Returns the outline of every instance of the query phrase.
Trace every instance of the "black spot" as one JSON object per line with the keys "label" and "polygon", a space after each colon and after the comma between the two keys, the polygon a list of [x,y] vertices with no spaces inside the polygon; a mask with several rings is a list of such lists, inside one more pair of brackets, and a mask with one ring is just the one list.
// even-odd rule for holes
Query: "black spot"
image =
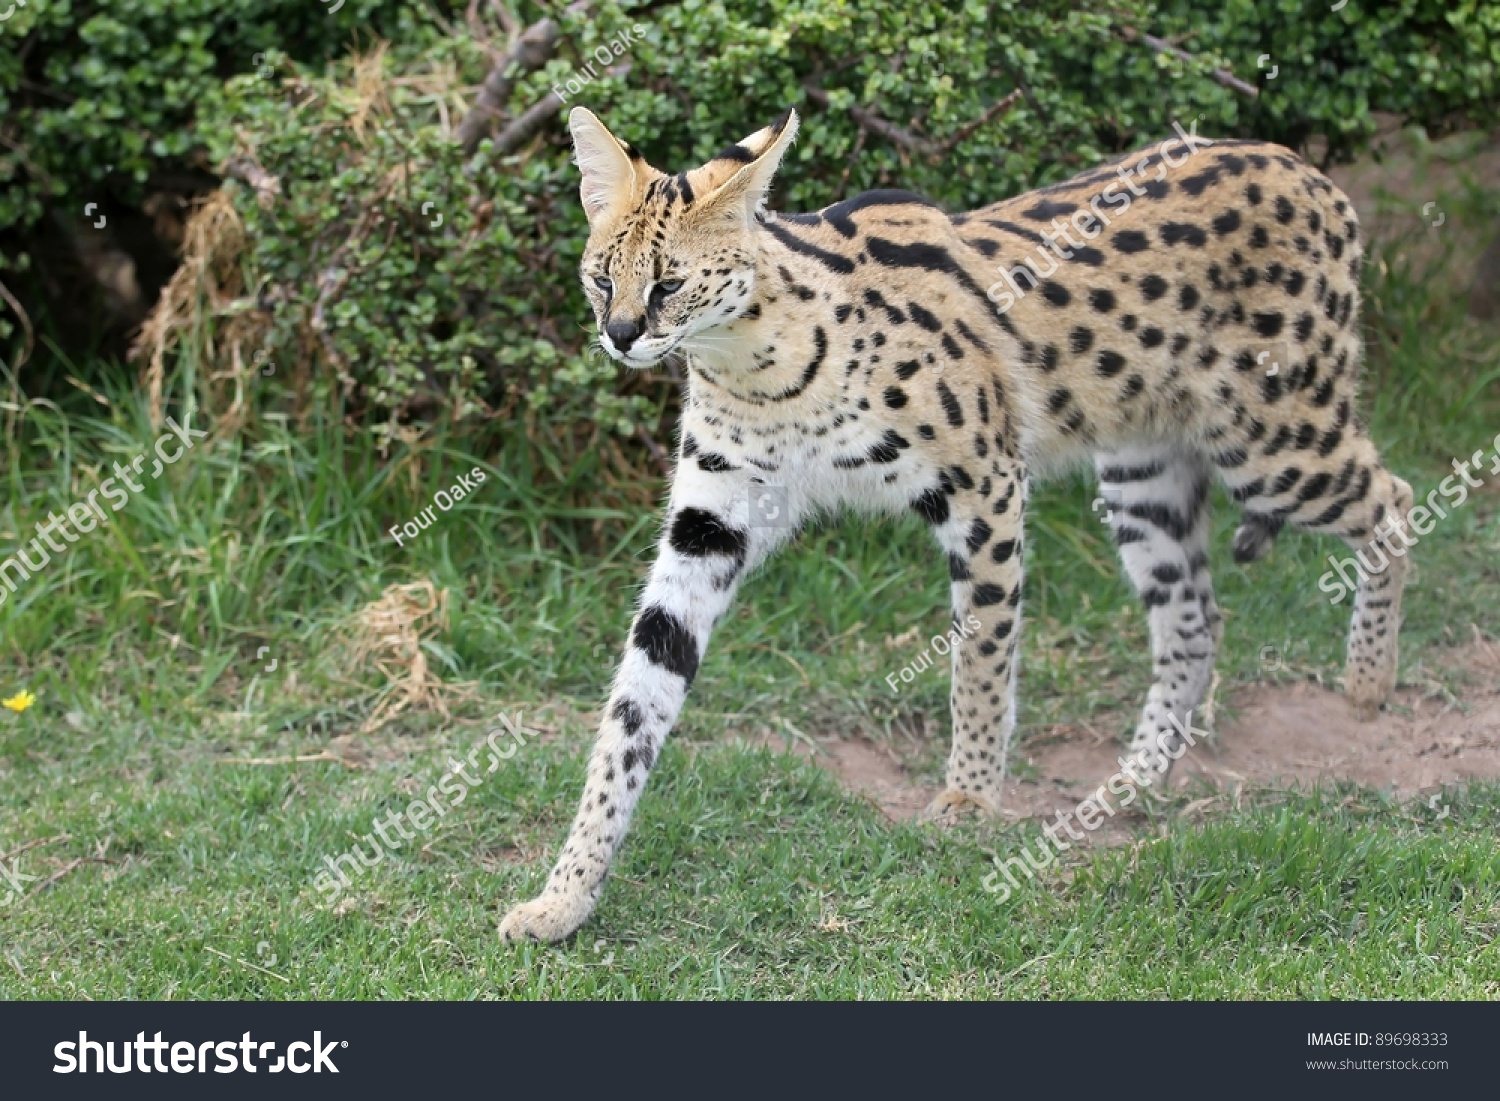
{"label": "black spot", "polygon": [[1143,295],[1148,302],[1157,300],[1163,296],[1169,288],[1167,281],[1160,276],[1153,273],[1142,279],[1140,284]]}
{"label": "black spot", "polygon": [[847,321],[853,310],[852,304],[842,304],[835,309],[835,315],[837,322],[841,324]]}
{"label": "black spot", "polygon": [[1055,415],[1063,409],[1072,399],[1071,393],[1067,388],[1063,387],[1053,391],[1048,400],[1047,406],[1049,412]]}
{"label": "black spot", "polygon": [[909,379],[920,370],[920,363],[917,359],[900,362],[896,367],[896,373],[899,379],[904,381]]}
{"label": "black spot", "polygon": [[1200,195],[1209,186],[1217,182],[1220,175],[1220,169],[1216,167],[1211,167],[1196,175],[1184,179],[1179,183],[1183,190],[1196,197]]}
{"label": "black spot", "polygon": [[1259,249],[1269,246],[1269,237],[1268,232],[1264,226],[1256,225],[1252,231],[1249,240],[1251,247]]}
{"label": "black spot", "polygon": [[1143,232],[1136,230],[1124,230],[1116,233],[1113,239],[1114,246],[1120,251],[1129,254],[1143,251],[1149,247],[1149,241]]}
{"label": "black spot", "polygon": [[1065,307],[1071,299],[1071,294],[1064,286],[1052,281],[1046,281],[1041,288],[1041,294],[1051,304],[1058,307]]}
{"label": "black spot", "polygon": [[886,387],[883,395],[886,406],[892,409],[901,409],[909,402],[907,396],[901,388],[894,386]]}
{"label": "black spot", "polygon": [[1252,322],[1254,330],[1262,337],[1273,337],[1280,333],[1283,326],[1283,315],[1279,313],[1258,312],[1252,315]]}
{"label": "black spot", "polygon": [[620,699],[612,710],[612,716],[623,725],[627,736],[635,736],[639,731],[644,721],[644,716],[639,706],[634,702],[628,699]]}
{"label": "black spot", "polygon": [[1106,289],[1091,289],[1089,293],[1089,300],[1091,305],[1096,311],[1104,313],[1112,310],[1116,304],[1116,298],[1113,292]]}
{"label": "black spot", "polygon": [[1241,217],[1238,211],[1232,209],[1225,211],[1213,219],[1212,224],[1215,232],[1222,236],[1237,230],[1241,224]]}
{"label": "black spot", "polygon": [[942,346],[945,352],[950,358],[957,359],[963,359],[964,353],[962,349],[949,333],[944,333],[941,340]]}
{"label": "black spot", "polygon": [[1170,245],[1185,243],[1193,247],[1200,247],[1206,243],[1207,235],[1201,227],[1185,223],[1169,223],[1162,226],[1160,230],[1160,235],[1164,243]]}
{"label": "black spot", "polygon": [[1105,259],[1104,254],[1096,248],[1083,246],[1068,250],[1072,254],[1064,258],[1088,266],[1097,267],[1102,265]]}
{"label": "black spot", "polygon": [[951,552],[948,557],[950,580],[956,582],[970,580],[971,576],[966,560],[960,555]]}
{"label": "black spot", "polygon": [[1250,183],[1247,187],[1246,194],[1247,201],[1252,205],[1258,205],[1262,200],[1263,196],[1262,191],[1259,185],[1255,183]]}
{"label": "black spot", "polygon": [[976,586],[973,591],[972,602],[977,607],[986,607],[998,604],[1006,600],[1007,594],[1003,586],[990,583],[983,583]]}
{"label": "black spot", "polygon": [[1288,274],[1285,287],[1288,294],[1294,297],[1298,295],[1305,285],[1305,276],[1301,271],[1293,270]]}
{"label": "black spot", "polygon": [[1092,330],[1082,326],[1077,326],[1070,331],[1070,349],[1075,354],[1081,354],[1085,352],[1092,346],[1094,337]]}
{"label": "black spot", "polygon": [[992,561],[997,564],[1003,564],[1011,558],[1015,549],[1015,540],[1004,540],[996,542],[992,548],[991,555]]}
{"label": "black spot", "polygon": [[1096,364],[1096,372],[1105,377],[1113,377],[1122,371],[1126,364],[1124,357],[1115,351],[1107,350],[1102,350],[1099,354]]}
{"label": "black spot", "polygon": [[1147,327],[1141,331],[1139,338],[1143,346],[1148,349],[1157,347],[1163,343],[1165,338],[1163,331],[1155,327]]}
{"label": "black spot", "polygon": [[1275,216],[1278,223],[1285,225],[1290,224],[1295,216],[1295,209],[1292,203],[1284,196],[1277,196],[1274,202]]}
{"label": "black spot", "polygon": [[636,622],[632,635],[633,643],[644,652],[651,662],[691,683],[697,671],[699,656],[697,643],[684,624],[678,618],[659,606],[654,605],[642,611]]}
{"label": "black spot", "polygon": [[1187,311],[1194,309],[1200,300],[1199,292],[1191,284],[1184,284],[1179,290],[1179,305],[1182,310]]}
{"label": "black spot", "polygon": [[993,530],[989,524],[980,517],[972,521],[969,533],[966,540],[967,549],[971,555],[976,552],[987,543],[993,534]]}
{"label": "black spot", "polygon": [[1033,207],[1022,212],[1024,217],[1043,222],[1049,222],[1055,218],[1072,213],[1078,209],[1076,204],[1068,202],[1055,202],[1047,200],[1043,200]]}

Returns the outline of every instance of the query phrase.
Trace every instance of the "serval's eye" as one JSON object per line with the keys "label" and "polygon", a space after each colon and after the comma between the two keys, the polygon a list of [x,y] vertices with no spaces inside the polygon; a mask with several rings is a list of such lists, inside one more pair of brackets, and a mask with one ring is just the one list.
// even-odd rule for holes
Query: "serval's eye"
{"label": "serval's eye", "polygon": [[665,296],[673,294],[680,290],[684,284],[682,280],[670,280],[658,283],[655,289]]}
{"label": "serval's eye", "polygon": [[612,291],[613,285],[612,280],[606,276],[594,276],[593,280],[596,286],[606,292]]}

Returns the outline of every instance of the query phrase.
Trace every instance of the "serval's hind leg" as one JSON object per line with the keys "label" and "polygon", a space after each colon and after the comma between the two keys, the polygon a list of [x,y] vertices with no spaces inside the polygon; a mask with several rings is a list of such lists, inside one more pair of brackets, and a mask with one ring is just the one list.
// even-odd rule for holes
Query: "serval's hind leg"
{"label": "serval's hind leg", "polygon": [[1207,459],[1195,452],[1164,445],[1120,449],[1096,455],[1095,464],[1102,496],[1126,572],[1146,604],[1151,638],[1154,678],[1130,747],[1143,776],[1165,779],[1173,761],[1187,751],[1184,738],[1209,689],[1223,622],[1213,595],[1207,552],[1210,517],[1208,500],[1211,477]]}

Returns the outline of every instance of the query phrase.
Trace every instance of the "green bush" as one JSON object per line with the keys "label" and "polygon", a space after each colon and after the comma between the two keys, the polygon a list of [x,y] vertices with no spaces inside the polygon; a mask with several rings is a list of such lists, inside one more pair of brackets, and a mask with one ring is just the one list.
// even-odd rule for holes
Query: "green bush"
{"label": "green bush", "polygon": [[136,198],[152,169],[188,158],[199,141],[193,127],[197,104],[233,74],[254,71],[256,54],[277,50],[299,63],[317,62],[342,52],[358,33],[406,41],[437,29],[418,7],[393,0],[346,0],[335,14],[317,0],[238,0],[233,5],[209,0],[35,0],[19,5],[6,0],[12,16],[0,23],[0,230],[36,222],[50,202],[78,208],[107,185]]}
{"label": "green bush", "polygon": [[[629,434],[652,428],[673,396],[662,375],[615,377],[614,365],[589,349],[591,319],[574,276],[586,231],[559,102],[539,134],[504,156],[487,142],[468,158],[453,136],[494,56],[427,9],[351,0],[335,22],[307,0],[245,4],[233,29],[203,0],[135,0],[79,24],[56,6],[7,32],[38,36],[52,86],[76,90],[68,107],[32,98],[18,117],[33,160],[64,194],[108,161],[141,177],[156,159],[180,157],[201,142],[212,165],[253,164],[279,181],[279,196],[230,185],[245,232],[238,299],[226,305],[205,292],[178,334],[193,357],[212,361],[189,382],[212,408],[230,402],[205,381],[237,364],[234,402],[247,387],[244,364],[271,362],[283,368],[255,382],[256,403],[338,402],[341,413],[387,437],[441,417],[502,416],[532,432]],[[957,210],[1062,177],[1170,131],[1173,120],[1195,120],[1202,134],[1267,136],[1294,144],[1323,133],[1334,157],[1356,151],[1373,130],[1372,111],[1387,109],[1435,126],[1494,121],[1500,29],[1495,7],[1410,0],[1371,13],[1349,6],[1130,0],[1078,10],[1073,0],[906,0],[875,6],[820,0],[696,0],[640,5],[601,0],[564,14],[558,55],[514,84],[502,123],[577,79],[583,101],[663,168],[690,167],[794,105],[804,114],[802,137],[782,173],[778,208],[815,208],[872,186],[916,189]],[[370,32],[360,55],[313,72],[274,49],[296,40],[298,57],[320,57],[349,22]],[[29,181],[0,219],[34,217],[43,193]],[[858,105],[901,130],[897,138],[863,129],[848,109]],[[38,62],[0,62],[0,96]],[[1221,68],[1264,88],[1254,99],[1215,78]],[[1161,35],[1193,56],[1150,48],[1136,32]],[[525,25],[554,9],[522,1],[514,14]],[[265,49],[275,77],[250,72],[249,55]],[[1274,82],[1255,70],[1262,53],[1279,66]],[[395,38],[389,51],[373,44],[379,32]]]}

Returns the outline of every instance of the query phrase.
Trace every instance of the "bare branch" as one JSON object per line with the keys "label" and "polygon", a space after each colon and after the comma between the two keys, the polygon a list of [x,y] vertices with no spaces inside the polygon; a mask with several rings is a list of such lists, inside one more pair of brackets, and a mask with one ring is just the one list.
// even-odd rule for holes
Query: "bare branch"
{"label": "bare branch", "polygon": [[[1196,64],[1198,59],[1191,54],[1153,35],[1143,33],[1128,25],[1120,28],[1121,35],[1128,42],[1142,41],[1156,53],[1166,52],[1185,62]],[[1259,89],[1235,77],[1224,69],[1215,69],[1212,74],[1214,80],[1224,86],[1239,92],[1253,99],[1258,98]]]}
{"label": "bare branch", "polygon": [[1022,89],[1017,88],[986,110],[983,115],[960,128],[943,143],[940,151],[945,154],[949,152],[976,131],[1010,109],[1023,95]]}
{"label": "bare branch", "polygon": [[[849,115],[859,127],[900,147],[919,154],[930,155],[939,151],[940,146],[928,140],[878,117],[860,106],[851,106],[848,110]],[[814,102],[826,108],[830,106],[830,95],[823,89],[814,85],[804,84],[803,89]]]}
{"label": "bare branch", "polygon": [[509,123],[493,141],[494,149],[501,155],[509,155],[527,142],[550,123],[557,120],[559,108],[565,103],[556,93],[549,91],[542,99]]}
{"label": "bare branch", "polygon": [[459,124],[455,136],[467,155],[474,151],[509,98],[519,77],[540,67],[551,58],[556,49],[561,33],[560,25],[548,17],[530,26],[512,43],[511,47],[485,78],[474,104]]}
{"label": "bare branch", "polygon": [[[1012,107],[1022,95],[1022,90],[1018,88],[990,107],[978,118],[964,125],[946,140],[939,143],[918,135],[878,117],[866,109],[858,106],[850,106],[848,113],[862,131],[881,137],[900,147],[933,160],[940,159],[977,130]],[[803,84],[804,90],[813,101],[826,108],[830,103],[830,97],[824,89],[810,84]]]}

